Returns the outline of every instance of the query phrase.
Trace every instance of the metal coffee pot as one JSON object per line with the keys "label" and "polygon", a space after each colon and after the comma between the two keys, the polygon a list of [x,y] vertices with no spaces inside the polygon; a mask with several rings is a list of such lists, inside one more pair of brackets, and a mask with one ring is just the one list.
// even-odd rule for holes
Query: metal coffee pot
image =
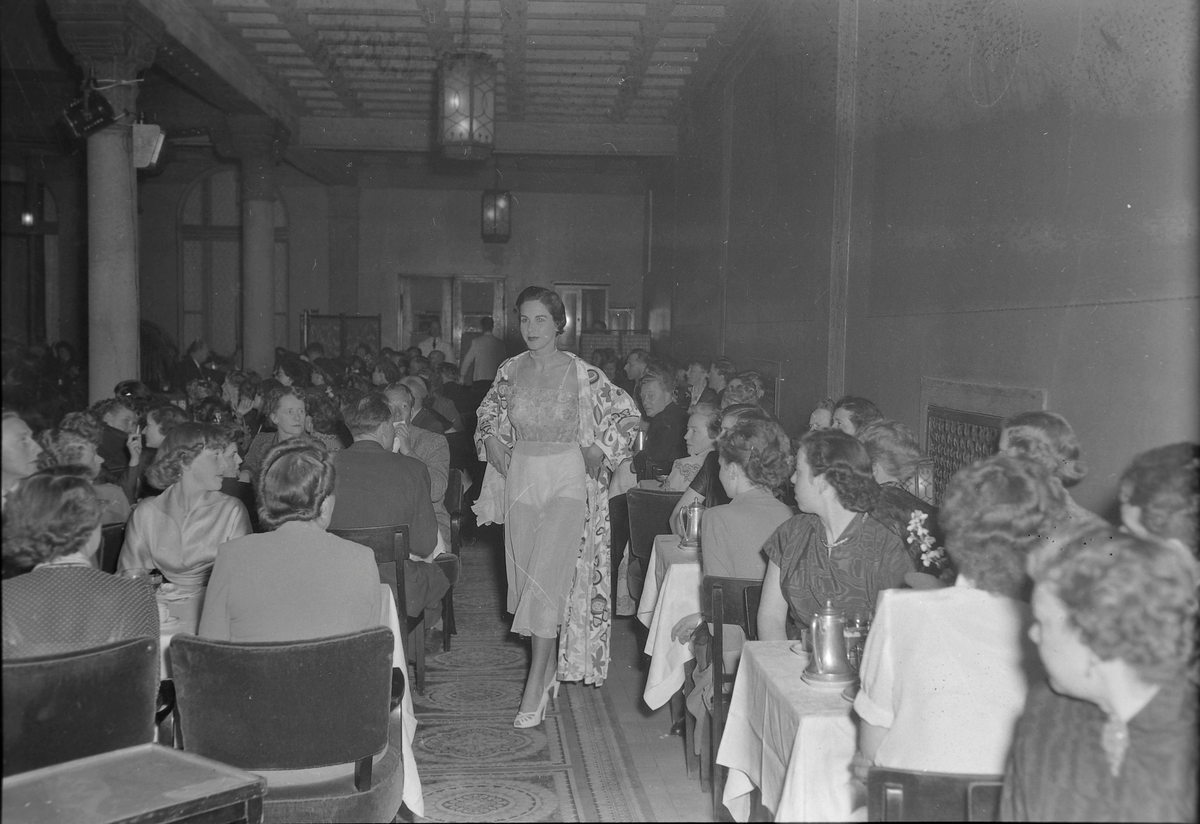
{"label": "metal coffee pot", "polygon": [[848,660],[844,634],[845,621],[842,611],[835,608],[832,601],[826,601],[824,607],[813,615],[811,627],[812,639],[812,654],[808,665],[803,674],[805,680],[823,684],[845,684],[854,681],[856,677],[854,670]]}
{"label": "metal coffee pot", "polygon": [[701,517],[705,507],[700,501],[694,501],[686,507],[680,510],[678,514],[679,530],[681,537],[680,545],[686,547],[699,547]]}

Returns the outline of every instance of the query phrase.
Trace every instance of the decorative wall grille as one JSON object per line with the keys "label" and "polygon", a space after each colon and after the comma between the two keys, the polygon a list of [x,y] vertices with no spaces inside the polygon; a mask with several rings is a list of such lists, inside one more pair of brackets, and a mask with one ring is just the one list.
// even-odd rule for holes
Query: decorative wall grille
{"label": "decorative wall grille", "polygon": [[932,464],[933,503],[940,505],[948,481],[958,469],[979,459],[997,453],[1002,418],[986,414],[929,406],[927,410],[926,452]]}
{"label": "decorative wall grille", "polygon": [[381,315],[322,315],[306,311],[302,312],[302,345],[306,347],[309,343],[320,342],[324,347],[326,356],[331,358],[346,354],[352,354],[360,343],[365,343],[370,347],[372,352],[379,353],[381,338]]}

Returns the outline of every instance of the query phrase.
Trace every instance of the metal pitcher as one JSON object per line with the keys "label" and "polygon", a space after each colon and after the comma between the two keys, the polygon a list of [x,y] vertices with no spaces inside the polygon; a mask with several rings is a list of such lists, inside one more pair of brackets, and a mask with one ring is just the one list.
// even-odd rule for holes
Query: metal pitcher
{"label": "metal pitcher", "polygon": [[699,547],[701,517],[705,507],[700,501],[694,501],[687,506],[681,509],[678,514],[679,532],[681,536],[680,545],[686,547]]}
{"label": "metal pitcher", "polygon": [[813,615],[811,627],[812,637],[812,655],[803,676],[808,680],[826,683],[848,683],[854,680],[856,675],[848,660],[844,635],[845,620],[842,611],[835,608],[832,601],[826,601],[824,607]]}

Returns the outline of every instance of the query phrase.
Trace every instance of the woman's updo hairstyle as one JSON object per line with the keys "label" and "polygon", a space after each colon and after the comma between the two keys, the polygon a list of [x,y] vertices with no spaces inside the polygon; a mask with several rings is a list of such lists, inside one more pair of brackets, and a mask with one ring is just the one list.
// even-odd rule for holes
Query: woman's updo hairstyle
{"label": "woman's updo hairstyle", "polygon": [[228,402],[221,397],[209,396],[200,401],[192,407],[194,420],[201,423],[207,423],[219,425],[226,425],[234,423],[236,419],[234,411]]}
{"label": "woman's updo hairstyle", "polygon": [[946,538],[946,548],[957,569],[980,589],[999,595],[1027,600],[1026,565],[1029,552],[1063,522],[1066,511],[1066,494],[1060,483],[1051,483],[1050,476],[1042,466],[1031,460],[999,454],[975,462],[959,470],[948,482],[938,517]]}
{"label": "woman's updo hairstyle", "polygon": [[836,493],[839,501],[847,509],[857,512],[871,512],[878,503],[881,491],[873,476],[870,458],[864,446],[855,437],[837,429],[808,431],[800,440],[799,447],[804,453],[814,478],[822,475]]}
{"label": "woman's updo hairstyle", "polygon": [[191,422],[185,422],[174,427],[166,436],[147,472],[148,479],[156,488],[164,490],[179,479],[184,468],[190,466],[193,460],[205,449],[222,452],[231,442],[228,432],[222,427],[214,424]]}
{"label": "woman's updo hairstyle", "polygon": [[727,464],[734,464],[741,468],[750,482],[755,486],[771,491],[783,485],[794,471],[794,457],[792,453],[790,438],[778,423],[771,421],[748,419],[740,422],[720,434],[716,444],[721,459]]}
{"label": "woman's updo hairstyle", "polygon": [[694,416],[700,416],[706,421],[706,432],[708,437],[715,440],[720,433],[720,425],[722,417],[721,411],[714,404],[706,402],[698,402],[689,407],[689,415]]}
{"label": "woman's updo hairstyle", "polygon": [[746,420],[770,421],[774,420],[768,413],[756,404],[742,403],[744,404],[732,404],[721,409],[718,426],[728,420],[731,426]]}
{"label": "woman's updo hairstyle", "polygon": [[1072,427],[1063,416],[1045,411],[1031,411],[1018,414],[1005,420],[1002,425],[1001,438],[1002,450],[1008,454],[1029,458],[1041,464],[1052,474],[1061,480],[1064,486],[1070,486],[1085,478],[1087,467],[1080,457],[1081,448]]}
{"label": "woman's updo hairstyle", "polygon": [[258,476],[256,490],[260,524],[272,531],[288,521],[313,521],[319,517],[321,505],[333,493],[336,474],[330,453],[316,440],[304,435],[278,444],[267,453]]}
{"label": "woman's updo hairstyle", "polygon": [[558,334],[562,334],[567,323],[565,308],[561,298],[557,293],[551,290],[536,286],[530,286],[523,290],[518,297],[516,303],[516,310],[519,314],[522,306],[529,302],[540,302],[546,307],[555,323]]}
{"label": "woman's updo hairstyle", "polygon": [[854,435],[866,448],[873,464],[879,466],[889,475],[902,483],[908,482],[916,472],[922,457],[917,441],[909,427],[896,421],[881,419],[867,424]]}
{"label": "woman's updo hairstyle", "polygon": [[84,476],[82,467],[64,466],[41,471],[27,478],[10,493],[3,513],[3,557],[6,574],[28,571],[37,565],[82,550],[100,524],[104,505],[97,497],[90,481]]}
{"label": "woman's updo hairstyle", "polygon": [[190,420],[190,413],[173,404],[167,403],[161,403],[149,408],[146,413],[147,423],[151,421],[157,423],[159,430],[165,438],[175,427]]}

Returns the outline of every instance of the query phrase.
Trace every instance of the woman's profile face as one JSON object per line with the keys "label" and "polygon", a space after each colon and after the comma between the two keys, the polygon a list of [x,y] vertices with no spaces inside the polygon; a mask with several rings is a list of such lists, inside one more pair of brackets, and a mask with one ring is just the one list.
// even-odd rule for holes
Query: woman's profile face
{"label": "woman's profile face", "polygon": [[305,414],[305,403],[294,395],[287,395],[282,398],[271,418],[281,434],[286,438],[298,436],[304,432]]}
{"label": "woman's profile face", "polygon": [[815,478],[803,449],[799,449],[796,458],[796,468],[791,478],[797,503],[801,511],[811,513],[815,512],[820,499],[816,487]]}
{"label": "woman's profile face", "polygon": [[238,452],[237,443],[230,443],[223,452],[222,457],[225,463],[225,467],[223,477],[232,478],[237,478],[242,460]]}
{"label": "woman's profile face", "polygon": [[521,305],[519,312],[519,322],[521,335],[530,351],[542,351],[548,346],[556,348],[558,329],[549,308],[539,301],[530,301]]}
{"label": "woman's profile face", "polygon": [[694,387],[699,385],[703,382],[707,380],[707,373],[700,364],[693,363],[687,368],[686,377],[688,385]]}
{"label": "woman's profile face", "polygon": [[699,455],[711,449],[714,441],[708,434],[708,417],[695,414],[689,417],[685,437],[685,442],[689,456]]}
{"label": "woman's profile face", "polygon": [[808,426],[809,430],[821,430],[830,428],[832,424],[832,416],[830,410],[823,408],[818,408],[812,412],[809,419]]}
{"label": "woman's profile face", "polygon": [[832,417],[830,428],[838,429],[850,435],[856,435],[857,428],[854,424],[851,412],[847,409],[841,408],[835,411]]}
{"label": "woman's profile face", "polygon": [[728,462],[723,458],[718,457],[718,461],[720,469],[718,478],[728,494],[733,488],[736,480],[734,467],[737,466]]}
{"label": "woman's profile face", "polygon": [[1034,621],[1029,630],[1030,637],[1037,646],[1051,686],[1057,693],[1086,700],[1093,700],[1093,691],[1090,676],[1092,653],[1081,638],[1078,630],[1070,624],[1068,609],[1047,584],[1038,584],[1034,591],[1031,604]]}
{"label": "woman's profile face", "polygon": [[275,371],[274,378],[286,387],[290,387],[295,383],[282,367]]}
{"label": "woman's profile face", "polygon": [[225,472],[226,464],[223,451],[213,448],[205,448],[192,460],[191,464],[183,467],[183,473],[191,478],[195,485],[201,489],[209,491],[220,491]]}
{"label": "woman's profile face", "polygon": [[144,438],[145,446],[156,449],[161,446],[165,438],[158,420],[151,415],[147,419],[147,424],[144,433]]}
{"label": "woman's profile face", "polygon": [[89,479],[94,481],[99,475],[103,465],[103,459],[97,452],[95,446],[89,443],[81,447],[81,451],[78,460],[79,464],[87,468]]}

